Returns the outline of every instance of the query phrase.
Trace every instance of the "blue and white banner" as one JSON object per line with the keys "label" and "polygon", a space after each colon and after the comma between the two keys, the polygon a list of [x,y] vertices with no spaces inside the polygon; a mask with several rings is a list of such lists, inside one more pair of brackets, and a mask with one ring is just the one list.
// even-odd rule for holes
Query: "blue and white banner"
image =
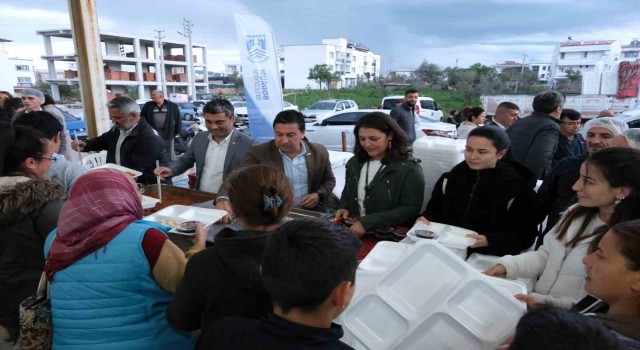
{"label": "blue and white banner", "polygon": [[265,142],[273,139],[274,135],[272,124],[275,117],[283,108],[282,91],[275,40],[271,27],[262,18],[246,13],[234,13],[237,34],[240,47],[240,52],[242,63],[242,69],[250,131],[252,136],[260,142]]}

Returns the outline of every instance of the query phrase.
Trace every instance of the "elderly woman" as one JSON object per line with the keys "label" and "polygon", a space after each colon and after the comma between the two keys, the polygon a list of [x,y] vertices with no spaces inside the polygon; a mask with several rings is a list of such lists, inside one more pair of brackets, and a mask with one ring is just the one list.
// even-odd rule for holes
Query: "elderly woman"
{"label": "elderly woman", "polygon": [[196,330],[224,317],[233,316],[258,319],[271,311],[271,302],[260,280],[260,261],[266,242],[272,231],[277,228],[291,209],[295,199],[292,187],[287,177],[280,171],[268,165],[253,165],[242,168],[231,174],[227,181],[229,200],[232,210],[241,227],[238,231],[227,228],[219,232],[215,239],[215,245],[195,255],[187,265],[185,275],[178,288],[175,299],[171,304],[167,312],[169,321],[174,327],[184,330]]}
{"label": "elderly woman", "polygon": [[[51,281],[50,290],[53,326],[53,349],[190,349],[193,345],[189,334],[172,329],[166,318],[166,309],[172,299],[177,285],[182,277],[186,261],[185,254],[167,238],[168,227],[142,219],[143,215],[141,196],[133,179],[121,172],[109,169],[93,170],[78,178],[61,210],[58,229],[53,231],[47,239],[45,250],[48,261],[46,272]],[[192,251],[204,249],[206,232],[198,230]]]}
{"label": "elderly woman", "polygon": [[351,226],[350,230],[359,236],[373,229],[402,225],[411,227],[417,217],[423,201],[424,185],[423,173],[418,160],[411,157],[407,145],[407,137],[397,123],[387,115],[379,112],[373,112],[362,116],[356,124],[354,132],[357,141],[354,147],[355,156],[346,163],[346,181],[335,217],[345,219],[352,215],[358,216],[358,221]]}
{"label": "elderly woman", "polygon": [[55,147],[42,132],[23,126],[12,127],[7,124],[0,124],[0,309],[0,325],[8,329],[12,339],[16,340],[18,332],[18,307],[20,302],[36,292],[44,264],[42,252],[46,238],[50,231],[56,227],[64,193],[63,186],[52,180],[45,179],[51,163],[55,161],[54,152]]}

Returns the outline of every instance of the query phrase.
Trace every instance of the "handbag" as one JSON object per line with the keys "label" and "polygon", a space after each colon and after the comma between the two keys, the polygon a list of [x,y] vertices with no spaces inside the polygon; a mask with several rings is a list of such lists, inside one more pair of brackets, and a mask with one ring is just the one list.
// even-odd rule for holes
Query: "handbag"
{"label": "handbag", "polygon": [[46,272],[43,272],[38,286],[37,292],[26,299],[19,305],[19,315],[20,331],[18,340],[12,350],[47,350],[51,349],[52,343],[53,327],[51,313],[51,306],[49,292],[49,283],[46,277]]}

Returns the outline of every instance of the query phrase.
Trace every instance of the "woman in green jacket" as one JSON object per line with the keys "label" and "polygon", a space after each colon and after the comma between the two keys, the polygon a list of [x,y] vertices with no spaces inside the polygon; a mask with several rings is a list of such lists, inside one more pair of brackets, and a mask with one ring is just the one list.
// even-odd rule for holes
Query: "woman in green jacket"
{"label": "woman in green jacket", "polygon": [[399,225],[412,226],[419,213],[423,201],[424,185],[423,172],[418,160],[411,157],[406,135],[393,119],[381,112],[372,112],[361,117],[355,126],[354,133],[357,140],[354,149],[355,156],[350,159],[346,166],[346,181],[335,217],[345,219],[351,215],[359,216],[358,221],[349,228],[358,235],[374,229]]}

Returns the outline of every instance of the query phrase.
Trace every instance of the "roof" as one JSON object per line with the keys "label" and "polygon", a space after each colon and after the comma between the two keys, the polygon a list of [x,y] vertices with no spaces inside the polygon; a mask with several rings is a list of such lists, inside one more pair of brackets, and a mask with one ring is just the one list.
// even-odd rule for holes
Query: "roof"
{"label": "roof", "polygon": [[577,41],[561,42],[560,45],[561,47],[570,46],[578,46],[599,45],[608,45],[612,44],[615,40],[596,40],[594,41]]}
{"label": "roof", "polygon": [[12,40],[0,38],[0,42],[2,43],[7,42],[12,42]]}

